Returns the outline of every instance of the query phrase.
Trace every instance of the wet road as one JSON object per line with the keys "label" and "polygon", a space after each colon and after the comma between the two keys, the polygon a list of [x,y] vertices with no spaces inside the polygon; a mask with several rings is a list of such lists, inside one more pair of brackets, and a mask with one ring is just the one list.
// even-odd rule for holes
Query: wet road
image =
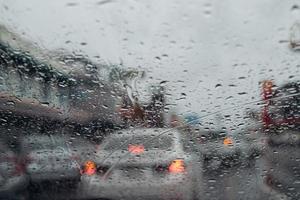
{"label": "wet road", "polygon": [[203,178],[204,190],[203,199],[208,200],[240,200],[238,199],[245,200],[281,200],[286,199],[286,197],[278,193],[270,188],[264,184],[263,180],[264,174],[263,166],[263,162],[262,158],[256,160],[255,164],[248,166],[239,165],[228,168],[219,169],[215,171],[206,172]]}
{"label": "wet road", "polygon": [[223,168],[213,171],[209,171],[204,174],[204,178],[203,182],[204,186],[204,199],[210,200],[217,199],[229,200],[236,199],[250,200],[255,199],[266,199],[266,195],[264,193],[261,189],[263,177],[262,176],[262,170],[256,164],[251,166],[247,166],[239,165],[228,168]]}

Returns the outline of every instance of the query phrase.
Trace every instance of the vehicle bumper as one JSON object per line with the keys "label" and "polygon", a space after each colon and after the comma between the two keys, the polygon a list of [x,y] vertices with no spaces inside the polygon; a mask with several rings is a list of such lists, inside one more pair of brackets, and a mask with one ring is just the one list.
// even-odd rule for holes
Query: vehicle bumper
{"label": "vehicle bumper", "polygon": [[52,181],[58,180],[77,179],[75,178],[79,179],[80,177],[80,171],[79,169],[74,167],[69,167],[71,168],[64,168],[64,170],[54,169],[49,170],[45,169],[36,170],[36,169],[27,168],[27,174],[29,175],[31,183],[32,182],[39,182],[47,180]]}
{"label": "vehicle bumper", "polygon": [[215,169],[217,169],[222,166],[232,166],[243,162],[243,157],[241,151],[238,149],[226,149],[222,151],[216,151],[205,154],[204,155],[204,166],[206,166],[206,168],[214,170]]}
{"label": "vehicle bumper", "polygon": [[130,180],[126,181],[119,180],[114,182],[101,179],[101,177],[97,176],[83,176],[80,183],[79,188],[79,196],[85,199],[99,198],[118,199],[188,199],[186,200],[193,199],[192,181],[186,181],[189,180],[186,176],[179,176],[164,180],[156,181],[151,180],[147,181],[143,180],[139,181]]}

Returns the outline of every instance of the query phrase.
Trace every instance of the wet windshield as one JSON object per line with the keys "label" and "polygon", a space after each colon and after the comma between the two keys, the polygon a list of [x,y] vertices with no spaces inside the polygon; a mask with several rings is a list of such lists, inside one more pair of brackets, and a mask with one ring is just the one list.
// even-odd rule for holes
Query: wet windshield
{"label": "wet windshield", "polygon": [[0,130],[1,134],[0,189],[0,199],[44,200],[65,199],[108,199],[112,200],[127,199],[198,199],[202,200],[263,199],[300,199],[300,84],[300,0],[253,0],[249,1],[233,0],[218,1],[210,0],[58,0],[0,0]]}

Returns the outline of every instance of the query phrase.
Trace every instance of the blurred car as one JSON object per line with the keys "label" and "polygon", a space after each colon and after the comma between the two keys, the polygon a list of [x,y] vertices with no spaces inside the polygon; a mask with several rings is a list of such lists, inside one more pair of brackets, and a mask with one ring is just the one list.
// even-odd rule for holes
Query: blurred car
{"label": "blurred car", "polygon": [[205,168],[215,170],[222,166],[232,166],[238,164],[243,164],[248,165],[254,161],[253,157],[254,149],[254,143],[250,141],[247,141],[245,137],[241,134],[228,134],[228,132],[223,130],[203,130],[199,132],[200,138],[198,135],[197,138],[198,147],[200,154],[203,156]]}
{"label": "blurred car", "polygon": [[23,192],[27,185],[28,181],[22,162],[21,162],[16,153],[15,153],[2,141],[0,141],[0,199],[7,199],[21,197],[18,195],[22,195]]}
{"label": "blurred car", "polygon": [[200,193],[201,163],[192,153],[188,153],[188,149],[183,146],[187,142],[182,142],[184,139],[183,135],[175,129],[133,129],[131,130],[125,130],[117,132],[105,139],[95,156],[94,160],[87,161],[83,167],[83,173],[81,178],[80,193],[86,198],[130,199],[192,199]]}
{"label": "blurred car", "polygon": [[267,185],[276,190],[283,193],[293,199],[300,199],[300,81],[286,84],[276,89],[270,99],[269,112],[270,119],[270,124],[267,130],[266,130],[268,138],[268,144],[264,158],[266,169],[267,170],[266,181]]}
{"label": "blurred car", "polygon": [[262,133],[262,128],[260,127],[251,127],[243,131],[244,135],[242,137],[247,144],[247,149],[246,151],[248,156],[247,157],[251,159],[252,157],[252,159],[256,157],[261,156],[264,152],[267,144],[267,140],[268,140],[266,135]]}
{"label": "blurred car", "polygon": [[78,164],[74,158],[72,153],[66,143],[69,138],[62,135],[31,135],[23,137],[20,143],[20,151],[23,159],[26,163],[26,172],[29,176],[31,185],[45,186],[49,188],[56,185],[64,184],[68,184],[68,188],[75,188],[79,180],[80,176],[80,168]]}

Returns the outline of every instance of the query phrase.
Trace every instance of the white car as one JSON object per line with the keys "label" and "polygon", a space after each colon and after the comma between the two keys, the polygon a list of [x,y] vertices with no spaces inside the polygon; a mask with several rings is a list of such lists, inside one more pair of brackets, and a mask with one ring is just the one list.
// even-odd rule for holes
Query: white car
{"label": "white car", "polygon": [[94,160],[87,161],[83,167],[81,182],[79,186],[79,192],[82,197],[86,199],[96,199],[100,198],[115,199],[199,199],[200,191],[202,187],[200,185],[202,173],[202,168],[199,156],[194,156],[185,144],[183,135],[178,131],[174,129],[130,129],[117,132],[107,137],[101,145],[96,154]]}
{"label": "white car", "polygon": [[209,131],[200,131],[196,141],[198,148],[204,160],[204,168],[207,170],[217,170],[222,166],[226,166],[230,167],[237,164],[241,164],[246,166],[255,163],[255,156],[261,152],[263,147],[261,143],[257,142],[251,140],[246,138],[243,134],[235,133],[230,134],[225,131],[221,130],[220,131],[214,130]]}
{"label": "white car", "polygon": [[49,181],[53,183],[59,183],[59,181],[63,183],[68,182],[76,186],[80,177],[80,168],[74,159],[73,154],[68,147],[66,142],[68,138],[61,135],[32,135],[28,136],[24,136],[20,144],[21,149],[22,157],[26,162],[26,171],[30,178],[31,183],[41,184],[46,181]]}
{"label": "white car", "polygon": [[4,142],[0,141],[0,195],[0,199],[4,199],[17,198],[21,198],[23,192],[25,191],[28,181],[27,177],[25,173],[23,165],[18,157]]}

